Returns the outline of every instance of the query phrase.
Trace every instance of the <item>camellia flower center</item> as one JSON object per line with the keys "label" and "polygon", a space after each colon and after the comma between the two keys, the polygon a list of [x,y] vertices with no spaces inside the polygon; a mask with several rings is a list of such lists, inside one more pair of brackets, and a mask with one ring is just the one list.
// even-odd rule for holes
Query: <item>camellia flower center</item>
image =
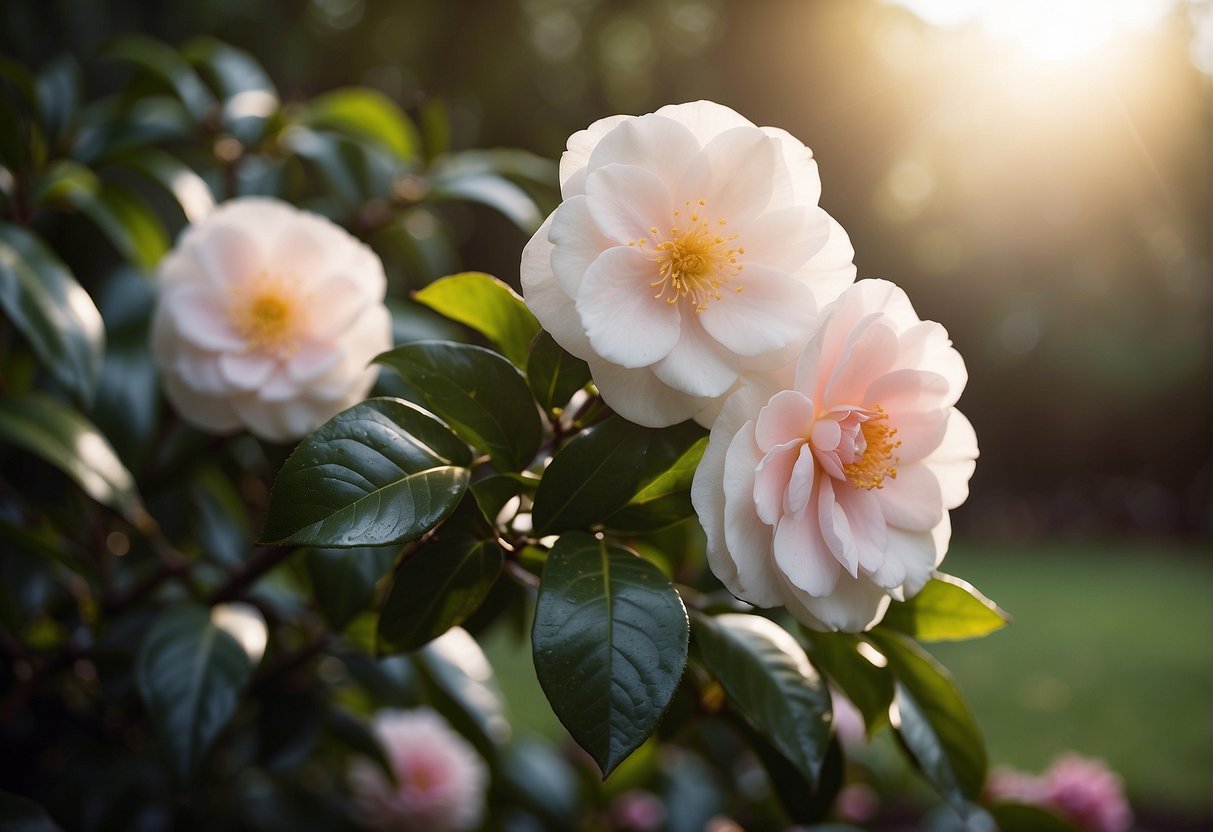
{"label": "camellia flower center", "polygon": [[855,449],[857,454],[851,462],[842,466],[846,479],[857,488],[870,490],[882,487],[885,477],[896,479],[899,459],[894,453],[901,444],[900,440],[894,440],[898,430],[887,425],[887,414],[878,405],[873,415],[868,416],[858,423],[858,434],[855,438]]}
{"label": "camellia flower center", "polygon": [[[746,251],[736,243],[737,235],[724,234],[725,219],[708,220],[701,216],[707,202],[701,199],[694,203],[687,201],[684,208],[673,211],[674,223],[664,237],[656,226],[649,229],[654,241],[653,251],[659,277],[649,285],[657,290],[654,298],[673,304],[684,298],[689,299],[696,312],[702,312],[711,302],[722,299],[722,289],[739,277],[744,267],[737,260]],[[646,238],[628,244],[645,249],[649,242]],[[743,287],[737,285],[729,287],[740,293]]]}
{"label": "camellia flower center", "polygon": [[235,329],[246,342],[250,349],[281,354],[292,352],[296,345],[296,337],[303,315],[296,292],[292,291],[285,279],[264,272],[234,297],[229,307],[229,316]]}

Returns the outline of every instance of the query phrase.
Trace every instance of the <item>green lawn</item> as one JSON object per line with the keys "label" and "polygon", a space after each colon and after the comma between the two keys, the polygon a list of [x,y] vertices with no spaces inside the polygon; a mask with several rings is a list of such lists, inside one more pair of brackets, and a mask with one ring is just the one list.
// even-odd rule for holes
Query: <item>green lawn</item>
{"label": "green lawn", "polygon": [[[1171,808],[1189,816],[1207,817],[1213,770],[1213,621],[1211,615],[1213,568],[1206,548],[1143,544],[996,546],[956,543],[943,569],[973,583],[1015,617],[1008,627],[979,641],[927,645],[954,673],[972,704],[987,739],[992,762],[1040,772],[1060,751],[1071,750],[1103,758],[1126,778],[1131,798],[1138,805]],[[526,645],[500,633],[487,645],[518,728],[554,735],[561,731],[534,678]]]}
{"label": "green lawn", "polygon": [[1038,771],[1059,751],[1068,749],[1103,758],[1125,777],[1132,801],[1167,806],[1207,817],[1213,773],[1213,621],[1210,616],[1213,575],[1208,548],[1118,543],[1106,545],[1001,547],[956,545],[945,562],[945,571],[967,579],[1015,616],[1009,627],[981,641],[929,646],[953,672],[971,701],[988,742],[992,761]]}

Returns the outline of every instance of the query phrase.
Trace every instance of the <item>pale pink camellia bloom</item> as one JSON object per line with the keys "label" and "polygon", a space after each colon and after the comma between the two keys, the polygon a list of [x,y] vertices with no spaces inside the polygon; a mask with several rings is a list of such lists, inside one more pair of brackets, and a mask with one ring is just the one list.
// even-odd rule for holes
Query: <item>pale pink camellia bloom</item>
{"label": "pale pink camellia bloom", "polygon": [[1132,813],[1124,794],[1124,781],[1101,761],[1083,757],[1074,753],[1066,753],[1057,758],[1042,777],[1042,796],[1045,804],[1051,806],[1085,832],[1126,832],[1132,826]]}
{"label": "pale pink camellia bloom", "polygon": [[160,293],[152,327],[152,353],[162,371],[167,396],[185,421],[205,431],[223,434],[244,428],[269,441],[287,441],[305,435],[367,395],[377,372],[368,362],[391,346],[391,320],[384,302],[386,282],[381,260],[364,244],[327,219],[273,199],[253,197],[226,201],[201,221],[188,227],[159,268]]}
{"label": "pale pink camellia bloom", "polygon": [[972,426],[954,406],[968,378],[964,364],[939,323],[920,321],[903,290],[884,280],[862,280],[849,288],[821,316],[796,366],[743,386],[724,403],[693,481],[692,499],[706,533],[709,563],[716,575],[736,597],[760,607],[785,606],[798,620],[815,629],[862,631],[882,618],[891,597],[905,599],[919,592],[943,557],[951,534],[948,511],[965,501],[978,450]]}
{"label": "pale pink camellia bloom", "polygon": [[664,107],[649,115],[608,117],[571,136],[559,167],[563,201],[524,248],[521,266],[522,292],[531,311],[564,349],[588,362],[602,398],[625,419],[657,428],[697,416],[734,387],[743,371],[775,369],[793,359],[803,345],[815,313],[854,280],[853,251],[844,230],[819,207],[820,181],[812,152],[782,129],[759,127],[727,107],[703,101]]}
{"label": "pale pink camellia bloom", "polygon": [[488,779],[487,766],[468,741],[451,729],[442,717],[427,707],[409,711],[382,711],[374,718],[374,730],[397,781],[393,783],[380,767],[364,759],[357,760],[351,768],[350,779],[358,819],[370,827],[383,832],[459,832],[476,828],[483,817]]}

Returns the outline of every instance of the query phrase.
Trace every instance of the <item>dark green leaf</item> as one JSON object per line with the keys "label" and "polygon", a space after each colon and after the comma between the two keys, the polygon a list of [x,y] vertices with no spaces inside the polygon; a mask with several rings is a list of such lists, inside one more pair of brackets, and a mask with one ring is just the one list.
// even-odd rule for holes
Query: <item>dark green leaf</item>
{"label": "dark green leaf", "polygon": [[363,547],[351,549],[314,549],[309,551],[304,562],[311,579],[316,602],[332,626],[338,631],[342,630],[361,612],[371,606],[377,582],[389,573],[399,551],[398,546],[386,547]]}
{"label": "dark green leaf", "polygon": [[247,52],[210,37],[199,37],[182,46],[182,53],[197,69],[219,96],[222,108],[221,117],[224,127],[246,145],[254,144],[262,135],[265,123],[281,107],[277,90],[261,65]]}
{"label": "dark green leaf", "polygon": [[235,712],[239,698],[251,675],[248,655],[230,635],[212,623],[209,609],[191,604],[175,604],[162,612],[141,645],[136,664],[139,690],[176,774],[184,781],[191,779],[200,761]]}
{"label": "dark green leaf", "polygon": [[21,448],[39,457],[63,471],[90,497],[120,512],[137,527],[146,528],[151,521],[144,509],[131,474],[123,465],[104,436],[81,415],[55,399],[36,393],[0,398],[0,438],[10,445]]}
{"label": "dark green leaf", "polygon": [[235,484],[219,465],[211,463],[202,467],[193,481],[191,491],[194,523],[199,542],[208,555],[227,567],[239,567],[252,555],[253,537],[247,511]]}
{"label": "dark green leaf", "polygon": [[176,199],[189,223],[199,221],[214,207],[215,199],[210,187],[202,177],[180,160],[168,153],[154,148],[146,148],[120,159],[116,160],[138,171],[163,188]]}
{"label": "dark green leaf", "polygon": [[689,624],[683,602],[667,578],[653,565],[624,548],[579,532],[563,535],[549,554],[541,580],[532,635],[533,656],[538,679],[557,716],[575,739],[597,762],[605,777],[652,734],[673,695],[684,670],[688,647]]}
{"label": "dark green leaf", "polygon": [[47,64],[37,75],[36,90],[43,129],[48,143],[53,146],[68,132],[80,103],[81,93],[81,82],[79,65],[73,57],[65,54]]}
{"label": "dark green leaf", "polygon": [[492,351],[471,345],[437,341],[420,341],[404,345],[377,357],[376,361],[394,369],[418,392],[427,408],[445,420],[461,436],[477,448],[490,454],[502,470],[521,470],[530,464],[538,449],[542,436],[542,424],[530,392],[517,370],[507,361]]}
{"label": "dark green leaf", "polygon": [[475,329],[497,345],[505,356],[519,368],[526,367],[531,341],[540,330],[540,326],[523,301],[510,287],[493,276],[478,272],[466,272],[441,278],[415,293],[415,300],[446,316]]}
{"label": "dark green leaf", "polygon": [[142,200],[124,187],[110,183],[103,183],[94,194],[80,189],[72,191],[69,197],[70,202],[93,221],[108,238],[120,254],[146,271],[154,268],[169,246],[168,236],[158,218]]}
{"label": "dark green leaf", "polygon": [[754,614],[730,613],[713,617],[695,615],[695,644],[704,665],[719,682],[732,703],[759,732],[811,782],[817,783],[830,741],[831,704],[827,686],[795,638],[773,621]]}
{"label": "dark green leaf", "polygon": [[396,169],[396,164],[390,154],[375,146],[339,135],[314,130],[301,126],[292,126],[282,134],[280,142],[284,148],[310,163],[318,172],[325,185],[336,197],[349,206],[358,206],[372,197],[386,197],[389,184]]}
{"label": "dark green leaf", "polygon": [[808,633],[811,645],[810,657],[815,666],[825,673],[836,686],[841,689],[862,714],[868,736],[872,736],[888,719],[888,711],[894,696],[893,677],[887,667],[875,664],[862,654],[861,649],[872,652],[872,648],[855,635],[847,633],[829,633],[813,631]]}
{"label": "dark green leaf", "polygon": [[35,205],[53,205],[59,203],[74,205],[73,199],[95,195],[101,186],[101,181],[91,169],[70,159],[61,159],[50,165],[34,183],[32,197]]}
{"label": "dark green leaf", "polygon": [[544,817],[556,829],[576,829],[579,816],[579,783],[569,762],[546,742],[535,740],[522,740],[512,744],[504,750],[500,771],[505,785],[516,799],[528,809]]}
{"label": "dark green leaf", "polygon": [[526,373],[529,384],[537,400],[546,411],[551,412],[565,407],[573,395],[591,380],[588,363],[571,355],[556,343],[552,336],[545,331],[541,333],[530,352],[526,365]]}
{"label": "dark green leaf", "polygon": [[403,400],[375,397],[338,414],[299,445],[279,471],[270,498],[262,539],[274,543],[289,543],[325,547],[344,547],[397,544],[415,539],[445,519],[458,504],[468,485],[470,457],[467,447],[431,416]]}
{"label": "dark green leaf", "polygon": [[22,171],[34,165],[27,157],[26,150],[26,139],[22,128],[29,123],[15,105],[5,95],[0,95],[0,167],[5,167],[15,171]]}
{"label": "dark green leaf", "polygon": [[905,602],[892,602],[882,621],[882,626],[903,632],[921,641],[963,640],[985,636],[1003,627],[1009,620],[1009,616],[992,601],[983,595],[970,584],[953,576],[937,573],[917,595]]}
{"label": "dark green leaf", "polygon": [[416,127],[395,102],[380,92],[363,87],[351,87],[332,91],[315,98],[306,104],[299,118],[300,122],[312,127],[327,127],[343,131],[353,136],[381,144],[402,160],[408,162],[420,159],[420,141]]}
{"label": "dark green leaf", "polygon": [[485,600],[501,572],[503,565],[502,549],[493,541],[478,540],[472,535],[459,532],[449,533],[444,532],[442,537],[407,557],[397,572],[379,618],[377,644],[379,653],[405,652],[419,648],[456,626],[461,625]]}
{"label": "dark green leaf", "polygon": [[691,517],[695,514],[690,497],[691,487],[695,472],[706,448],[708,440],[706,436],[697,440],[668,468],[657,476],[642,482],[638,491],[625,506],[605,519],[604,524],[609,528],[631,532],[642,532],[660,529]]}
{"label": "dark green leaf", "polygon": [[467,176],[477,174],[493,173],[517,179],[522,179],[555,189],[559,186],[558,163],[552,159],[523,150],[501,148],[464,150],[441,158],[440,167],[444,174],[450,176]]}
{"label": "dark green leaf", "polygon": [[104,99],[84,107],[78,118],[79,125],[70,152],[72,157],[83,163],[98,165],[115,155],[188,136],[193,133],[194,126],[188,113],[176,98],[163,95],[141,97],[128,106],[118,99]]}
{"label": "dark green leaf", "polygon": [[493,174],[443,174],[439,172],[433,176],[427,198],[433,201],[455,200],[476,202],[497,210],[526,233],[533,233],[539,226],[543,219],[534,201],[526,191],[506,178]]}
{"label": "dark green leaf", "polygon": [[60,828],[40,805],[24,797],[4,791],[0,791],[0,832],[60,832]]}
{"label": "dark green leaf", "polygon": [[959,812],[964,813],[968,804],[978,798],[984,785],[988,763],[983,738],[971,711],[949,673],[917,644],[902,634],[878,629],[864,635],[887,659],[896,678],[895,703],[900,720],[894,726],[909,752],[930,783]]}
{"label": "dark green leaf", "polygon": [[104,324],[96,306],[65,265],[33,234],[17,226],[0,223],[0,306],[13,326],[23,334],[41,362],[67,390],[84,403],[91,402],[101,370],[105,344]]}
{"label": "dark green leaf", "polygon": [[498,515],[511,499],[519,495],[532,496],[539,479],[516,474],[505,474],[488,477],[471,485],[472,494],[482,515],[490,526],[496,527]]}
{"label": "dark green leaf", "polygon": [[456,626],[412,655],[411,660],[427,681],[432,701],[458,732],[468,738],[488,760],[494,759],[499,746],[510,738],[510,726],[505,717],[501,695],[488,660],[477,641],[465,630]]}
{"label": "dark green leaf", "polygon": [[1017,803],[997,803],[986,808],[994,820],[1000,832],[1079,832],[1079,828],[1046,808],[1037,805]]}
{"label": "dark green leaf", "polygon": [[635,498],[640,491],[678,463],[706,432],[690,421],[664,429],[643,428],[616,416],[590,428],[575,437],[559,451],[545,471],[536,493],[533,518],[536,534],[543,535],[574,529],[587,529],[600,524],[613,525],[610,518]]}
{"label": "dark green leaf", "polygon": [[822,770],[817,782],[807,779],[798,767],[792,763],[759,733],[747,725],[749,739],[770,779],[775,792],[790,819],[799,824],[817,824],[828,815],[843,784],[844,776],[844,759],[837,736],[830,742],[825,754]]}
{"label": "dark green leaf", "polygon": [[129,35],[114,42],[102,53],[105,57],[130,63],[157,78],[171,89],[196,122],[203,122],[215,108],[215,99],[194,70],[181,54],[163,42],[144,35]]}

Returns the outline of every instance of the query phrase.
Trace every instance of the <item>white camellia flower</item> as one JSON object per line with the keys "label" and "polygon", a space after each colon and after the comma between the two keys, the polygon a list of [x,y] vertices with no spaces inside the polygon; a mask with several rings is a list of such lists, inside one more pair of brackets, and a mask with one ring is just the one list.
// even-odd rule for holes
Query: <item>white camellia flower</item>
{"label": "white camellia flower", "polygon": [[427,707],[410,711],[382,711],[374,719],[374,732],[396,779],[394,784],[378,765],[363,759],[356,760],[351,768],[350,777],[355,807],[361,821],[371,828],[394,832],[455,832],[477,828],[483,815],[488,778],[487,766],[468,741],[451,729],[442,717]]}
{"label": "white camellia flower", "polygon": [[152,325],[152,353],[163,374],[166,394],[184,420],[210,433],[228,433],[243,427],[270,441],[298,439],[365,396],[377,376],[370,359],[391,347],[391,317],[383,302],[387,284],[380,259],[365,245],[327,219],[269,198],[241,198],[224,203],[201,221],[187,228],[175,248],[163,259],[159,272],[160,294]]}
{"label": "white camellia flower", "polygon": [[954,406],[968,379],[965,365],[940,324],[920,321],[903,290],[884,280],[862,280],[825,309],[796,366],[739,389],[724,404],[693,482],[692,499],[707,535],[709,564],[732,594],[759,607],[785,606],[798,620],[816,629],[861,631],[880,620],[891,598],[906,599],[919,592],[945,554],[951,531],[948,511],[965,501],[978,450],[973,427]]}
{"label": "white camellia flower", "polygon": [[570,138],[559,168],[563,201],[525,247],[520,268],[526,304],[561,346],[588,362],[603,399],[621,415],[642,425],[660,427],[695,416],[732,389],[743,371],[773,369],[792,360],[803,345],[816,311],[854,281],[853,250],[843,229],[819,207],[820,181],[810,150],[783,130],[757,126],[726,107],[703,101],[669,106],[641,117],[616,116],[599,121]]}

